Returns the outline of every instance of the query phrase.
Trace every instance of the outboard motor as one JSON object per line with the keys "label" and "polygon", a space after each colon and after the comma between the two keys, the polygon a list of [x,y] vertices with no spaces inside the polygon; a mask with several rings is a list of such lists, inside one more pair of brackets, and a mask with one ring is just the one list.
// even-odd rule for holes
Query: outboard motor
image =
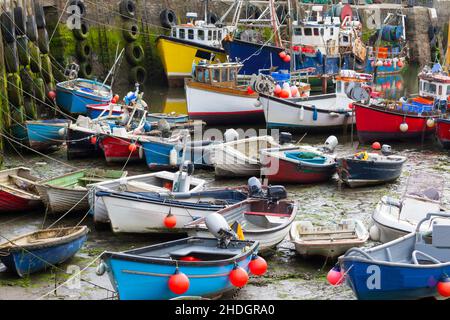
{"label": "outboard motor", "polygon": [[226,248],[232,239],[236,239],[238,238],[235,232],[231,228],[223,216],[217,213],[213,213],[208,215],[205,219],[205,224],[210,233],[216,238],[218,239],[219,243],[219,247]]}
{"label": "outboard motor", "polygon": [[292,134],[288,132],[281,132],[279,136],[279,142],[281,145],[291,143],[292,141]]}
{"label": "outboard motor", "polygon": [[227,129],[224,134],[225,142],[229,142],[234,141],[239,139],[239,135],[237,131],[233,129]]}
{"label": "outboard motor", "polygon": [[336,147],[338,143],[338,140],[336,136],[332,135],[327,138],[323,147],[323,148],[329,152],[333,152]]}
{"label": "outboard motor", "polygon": [[392,149],[390,145],[383,144],[381,148],[381,153],[386,156],[389,155],[393,154]]}
{"label": "outboard motor", "polygon": [[172,190],[172,192],[182,192],[186,193],[190,191],[191,179],[191,175],[193,174],[194,170],[194,165],[189,161],[185,161],[182,165],[179,171],[175,173]]}
{"label": "outboard motor", "polygon": [[169,122],[165,119],[160,119],[158,122],[158,128],[161,132],[163,137],[169,137],[170,135],[171,126],[170,126]]}
{"label": "outboard motor", "polygon": [[262,195],[262,186],[261,182],[258,178],[254,177],[252,177],[248,179],[248,183],[249,197],[258,197]]}
{"label": "outboard motor", "polygon": [[280,185],[275,185],[273,186],[269,186],[267,190],[267,196],[268,200],[272,202],[276,202],[280,200],[288,198],[287,197],[287,192],[284,186]]}

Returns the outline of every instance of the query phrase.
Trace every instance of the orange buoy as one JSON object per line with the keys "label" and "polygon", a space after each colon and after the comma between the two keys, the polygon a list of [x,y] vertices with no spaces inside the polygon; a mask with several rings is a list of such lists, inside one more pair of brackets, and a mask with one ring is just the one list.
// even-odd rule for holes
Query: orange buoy
{"label": "orange buoy", "polygon": [[329,271],[327,275],[327,279],[330,284],[334,286],[339,285],[343,282],[343,278],[344,278],[341,273],[340,267],[336,265]]}
{"label": "orange buoy", "polygon": [[372,147],[372,149],[376,150],[380,150],[381,148],[381,144],[378,142],[373,142]]}
{"label": "orange buoy", "polygon": [[252,86],[248,86],[247,89],[247,93],[249,94],[253,94],[254,92],[254,90],[250,87]]}
{"label": "orange buoy", "polygon": [[164,219],[164,225],[168,228],[170,229],[175,227],[177,222],[176,219],[176,217],[169,212],[169,213]]}
{"label": "orange buoy", "polygon": [[281,51],[279,54],[279,57],[284,60],[287,55],[285,51]]}
{"label": "orange buoy", "polygon": [[168,286],[171,291],[175,294],[180,295],[184,293],[189,289],[190,283],[189,279],[184,273],[180,272],[177,270],[174,275],[170,276],[168,283]]}
{"label": "orange buoy", "polygon": [[92,144],[96,144],[97,142],[97,137],[95,136],[91,136],[90,139],[90,143]]}
{"label": "orange buoy", "polygon": [[239,267],[235,267],[231,272],[229,276],[230,282],[236,287],[242,288],[241,287],[245,286],[249,279],[248,274],[243,268]]}
{"label": "orange buoy", "polygon": [[438,282],[437,286],[437,290],[440,295],[444,297],[450,297],[450,278],[448,277],[444,277]]}
{"label": "orange buoy", "polygon": [[275,87],[274,92],[277,96],[278,95],[281,93],[282,89],[280,85],[278,83]]}
{"label": "orange buoy", "polygon": [[47,97],[51,100],[55,100],[56,99],[56,95],[55,91],[52,90],[47,93]]}
{"label": "orange buoy", "polygon": [[201,261],[201,259],[191,256],[184,256],[186,257],[181,257],[180,260],[183,261],[191,261],[189,262],[196,261]]}
{"label": "orange buoy", "polygon": [[135,143],[130,143],[128,147],[129,151],[131,152],[135,152],[137,149],[137,147]]}
{"label": "orange buoy", "polygon": [[263,275],[267,270],[267,263],[264,258],[257,256],[251,260],[249,264],[249,269],[252,274],[259,276]]}
{"label": "orange buoy", "polygon": [[113,95],[115,96],[111,99],[111,102],[115,104],[118,103],[120,97],[118,96],[120,95],[115,94],[117,95]]}
{"label": "orange buoy", "polygon": [[289,98],[290,93],[289,92],[288,90],[284,89],[283,89],[280,94],[280,97],[283,98]]}
{"label": "orange buoy", "polygon": [[286,55],[283,59],[283,61],[287,63],[290,62],[291,58],[290,55]]}

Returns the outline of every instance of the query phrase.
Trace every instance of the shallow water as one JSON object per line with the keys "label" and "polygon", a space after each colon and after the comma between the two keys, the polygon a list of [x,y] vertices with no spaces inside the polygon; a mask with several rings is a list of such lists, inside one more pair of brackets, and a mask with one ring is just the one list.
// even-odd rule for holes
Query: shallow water
{"label": "shallow water", "polygon": [[[20,279],[6,272],[0,272],[0,299],[109,299],[114,295],[109,291],[112,287],[106,274],[100,277],[95,274],[96,259],[103,250],[125,250],[163,241],[174,238],[167,235],[117,235],[108,230],[97,230],[89,217],[82,214],[69,214],[57,225],[72,226],[82,221],[91,229],[87,243],[79,253],[69,262],[61,266],[59,270],[51,270]],[[291,198],[299,201],[299,210],[297,219],[309,219],[318,224],[328,224],[346,217],[360,218],[367,227],[370,223],[370,215],[383,194],[401,198],[408,178],[412,172],[437,173],[450,182],[450,171],[449,152],[441,149],[433,138],[424,142],[404,143],[392,143],[392,148],[400,154],[408,157],[401,177],[393,183],[369,188],[351,189],[339,184],[337,177],[326,183],[315,185],[288,185],[287,189]],[[244,299],[355,299],[353,294],[347,286],[332,287],[326,283],[325,277],[333,262],[318,258],[303,259],[297,256],[292,245],[285,240],[267,260],[269,265],[268,273],[262,278],[251,278],[247,286],[227,298]],[[30,167],[35,175],[44,178],[55,176],[74,170],[74,168],[105,167],[103,158],[67,161],[64,148],[47,156],[51,158],[28,153],[18,155],[12,152],[5,159],[5,167],[25,166]],[[4,214],[0,215],[0,236],[8,239],[50,225],[57,217],[45,216],[44,212],[28,213]],[[170,111],[185,112],[185,102],[182,90],[173,90],[163,92],[159,89],[150,90],[152,111]],[[247,183],[245,179],[214,180],[213,172],[205,170],[196,170],[196,175],[207,180],[209,186],[234,186]],[[349,132],[346,136],[338,133],[339,144],[336,150],[338,155],[350,154],[369,146],[357,146],[356,141],[352,146]],[[72,270],[83,269],[80,286],[73,288],[63,286],[52,292],[71,275],[66,272]],[[328,134],[307,134],[301,142],[316,145],[324,142]],[[129,164],[126,168],[130,175],[149,172],[144,164]],[[409,92],[414,92],[414,82],[404,80],[400,92],[395,92],[396,96]],[[443,206],[450,210],[450,184],[445,185]],[[122,165],[113,165],[108,168],[121,169]],[[400,86],[393,84],[398,91]],[[55,159],[67,164],[57,163]],[[375,245],[369,242],[368,246]],[[296,139],[303,135],[299,134]]]}

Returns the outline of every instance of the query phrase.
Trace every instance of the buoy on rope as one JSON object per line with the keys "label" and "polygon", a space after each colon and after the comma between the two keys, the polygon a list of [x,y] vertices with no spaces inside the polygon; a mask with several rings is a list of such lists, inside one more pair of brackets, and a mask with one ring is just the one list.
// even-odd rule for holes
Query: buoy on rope
{"label": "buoy on rope", "polygon": [[240,288],[244,286],[245,286],[248,281],[248,273],[242,268],[238,266],[236,266],[231,272],[229,276],[230,281],[235,287],[239,287]]}
{"label": "buoy on rope", "polygon": [[177,269],[174,275],[170,276],[168,283],[168,286],[171,291],[175,294],[180,295],[184,293],[189,289],[190,283],[189,279],[185,274],[181,272]]}

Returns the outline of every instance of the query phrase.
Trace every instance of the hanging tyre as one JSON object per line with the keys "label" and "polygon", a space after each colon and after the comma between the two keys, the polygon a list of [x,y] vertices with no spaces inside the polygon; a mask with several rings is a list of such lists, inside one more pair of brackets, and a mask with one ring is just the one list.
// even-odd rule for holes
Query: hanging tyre
{"label": "hanging tyre", "polygon": [[78,66],[80,66],[79,75],[80,77],[89,79],[90,78],[92,77],[92,66],[89,62],[85,61],[87,62],[83,62]]}
{"label": "hanging tyre", "polygon": [[160,22],[162,27],[166,28],[170,28],[175,25],[176,25],[177,21],[177,19],[176,15],[174,11],[170,9],[165,9],[161,11],[160,16]]}
{"label": "hanging tyre", "polygon": [[26,18],[24,9],[19,6],[14,8],[13,13],[14,11],[14,19],[16,36],[21,36],[26,34]]}
{"label": "hanging tyre", "polygon": [[84,61],[89,60],[90,57],[92,52],[92,48],[88,42],[89,41],[82,41],[76,43],[76,54],[78,58],[80,61]]}
{"label": "hanging tyre", "polygon": [[[33,77],[32,73],[29,69],[25,68],[22,68],[20,71],[20,76],[22,83],[23,91],[26,92],[32,96],[34,96],[34,92]],[[24,95],[27,96],[27,94]]]}
{"label": "hanging tyre", "polygon": [[3,38],[7,43],[11,43],[15,41],[15,39],[16,33],[15,35],[14,19],[13,15],[9,12],[2,12],[0,16],[0,25],[3,37]]}
{"label": "hanging tyre", "polygon": [[125,21],[123,25],[123,35],[124,39],[128,41],[128,42],[132,42],[138,39],[139,31],[138,24],[131,20],[127,20],[129,21]]}
{"label": "hanging tyre", "polygon": [[46,54],[49,53],[50,49],[49,48],[49,39],[47,30],[44,28],[40,29],[38,29],[38,45],[39,49],[42,54]]}
{"label": "hanging tyre", "polygon": [[136,10],[136,5],[134,1],[130,0],[122,0],[119,4],[119,13],[125,18],[131,18],[135,16]]}
{"label": "hanging tyre", "polygon": [[18,71],[19,67],[19,61],[17,47],[17,43],[15,42],[11,42],[13,43],[8,43],[4,44],[4,53],[5,65],[7,73],[14,73]]}
{"label": "hanging tyre", "polygon": [[28,119],[32,119],[34,120],[38,118],[36,104],[34,99],[26,99],[24,105],[24,111],[27,118]]}
{"label": "hanging tyre", "polygon": [[36,73],[40,73],[41,71],[41,61],[39,49],[36,44],[30,41],[28,43],[30,58],[30,68],[32,72]]}
{"label": "hanging tyre", "polygon": [[37,28],[46,28],[46,23],[45,16],[44,12],[43,7],[38,1],[35,1],[35,6],[34,4],[35,9],[35,13]]}
{"label": "hanging tyre", "polygon": [[41,55],[41,69],[42,69],[41,73],[42,77],[47,83],[52,81],[53,80],[52,67],[50,58],[48,54],[44,54],[46,55]]}
{"label": "hanging tyre", "polygon": [[87,22],[82,20],[80,23],[80,28],[77,28],[73,29],[73,33],[76,39],[81,40],[83,40],[87,38],[89,30],[89,26],[88,26]]}
{"label": "hanging tyre", "polygon": [[22,124],[26,120],[23,106],[18,106],[20,107],[11,107],[10,110],[11,118],[14,120],[10,122],[12,123],[10,124],[14,125],[18,123]]}
{"label": "hanging tyre", "polygon": [[33,82],[34,90],[34,95],[38,103],[39,102],[40,103],[45,102],[46,97],[45,84],[44,80],[41,78],[35,78]]}
{"label": "hanging tyre", "polygon": [[9,74],[7,77],[7,88],[8,98],[9,102],[13,104],[14,106],[18,106],[23,104],[23,100],[22,85],[21,80],[19,75],[14,73],[15,74]]}
{"label": "hanging tyre", "polygon": [[135,83],[144,84],[147,78],[147,71],[141,66],[134,66],[130,71],[129,75],[129,79],[130,83],[135,84]]}
{"label": "hanging tyre", "polygon": [[76,12],[72,11],[71,13],[72,15],[77,14],[79,14],[80,17],[84,17],[86,14],[86,7],[83,1],[79,0],[71,0],[69,3],[69,9],[71,5],[72,6],[78,6],[78,12]]}
{"label": "hanging tyre", "polygon": [[208,15],[208,21],[206,21],[210,24],[211,24],[215,25],[219,20],[219,17],[214,13],[213,12],[209,12]]}
{"label": "hanging tyre", "polygon": [[20,65],[25,66],[29,65],[30,61],[30,57],[28,47],[28,42],[29,42],[26,36],[22,36],[17,38],[17,46],[19,62]]}
{"label": "hanging tyre", "polygon": [[37,41],[38,36],[38,32],[36,22],[35,16],[29,16],[27,17],[26,26],[26,36],[27,36],[29,40],[34,42]]}
{"label": "hanging tyre", "polygon": [[133,42],[126,45],[125,53],[127,61],[132,65],[134,66],[138,65],[143,61],[144,57],[144,51],[141,45],[138,44]]}

